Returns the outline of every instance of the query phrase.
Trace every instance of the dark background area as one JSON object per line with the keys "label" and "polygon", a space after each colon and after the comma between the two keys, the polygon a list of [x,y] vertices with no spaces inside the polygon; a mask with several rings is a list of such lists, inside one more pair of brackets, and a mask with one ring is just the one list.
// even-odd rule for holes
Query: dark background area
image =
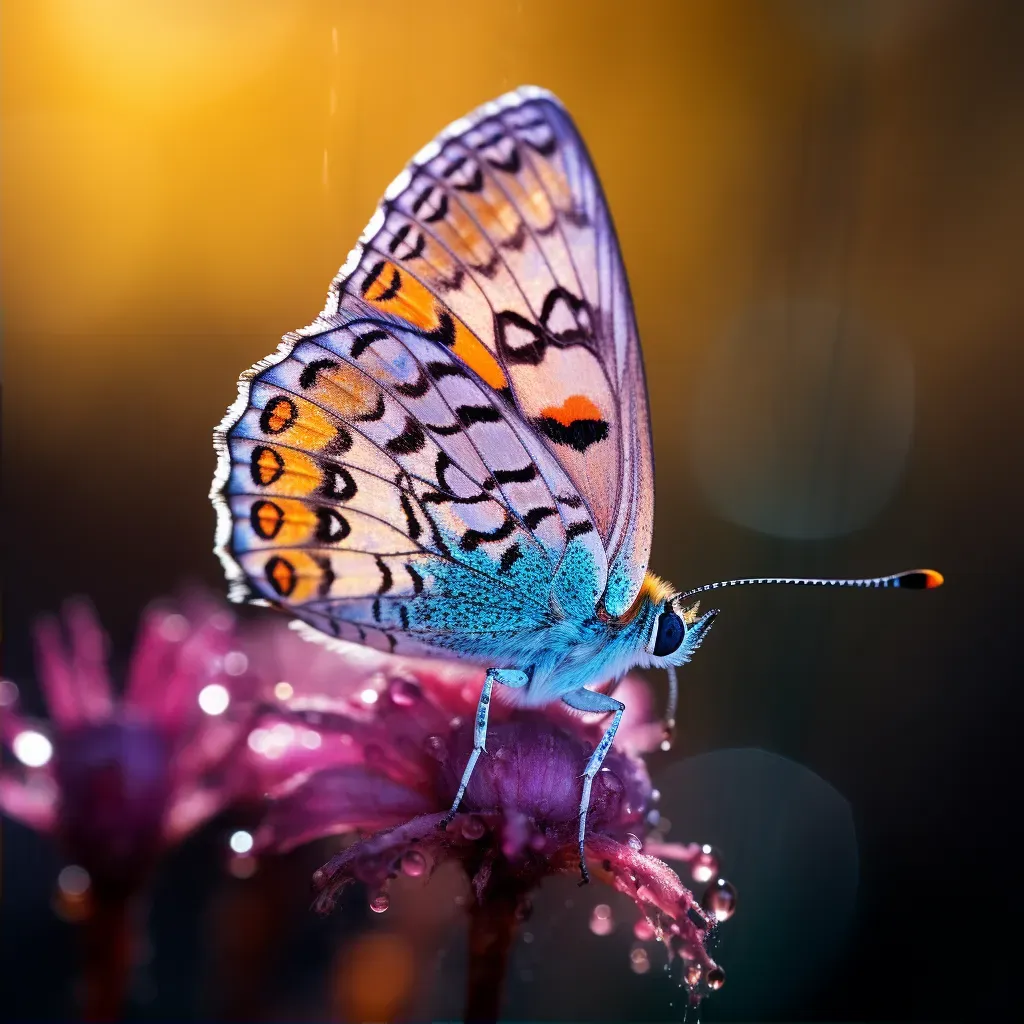
{"label": "dark background area", "polygon": [[[946,587],[929,594],[748,590],[721,595],[722,616],[693,664],[684,669],[680,743],[652,769],[674,808],[672,838],[743,846],[751,886],[801,893],[783,849],[777,873],[752,874],[771,796],[737,774],[727,822],[712,815],[724,768],[704,777],[683,759],[732,748],[759,747],[804,766],[846,800],[856,836],[859,882],[850,922],[824,938],[836,952],[779,1003],[757,996],[799,968],[802,916],[777,900],[768,919],[736,913],[720,959],[747,927],[765,937],[743,956],[762,973],[739,974],[701,1013],[707,1019],[1005,1019],[1014,1016],[1018,847],[1020,619],[1024,287],[1024,4],[960,0],[589,4],[180,4],[6,2],[2,14],[2,280],[5,353],[3,669],[39,712],[28,629],[34,616],[81,592],[94,600],[123,663],[143,604],[191,579],[224,590],[212,547],[210,431],[233,397],[236,375],[320,310],[328,282],[402,163],[451,119],[523,81],[551,87],[575,116],[605,183],[633,287],[647,366],[658,467],[654,570],[683,588],[744,575],[873,575],[927,564],[945,573]],[[152,956],[134,1006],[142,1017],[181,1018],[215,1013],[221,985],[271,986],[259,1013],[309,1019],[343,1013],[330,979],[349,943],[376,926],[357,897],[325,923],[306,914],[310,850],[246,883],[222,878],[223,821],[194,838],[167,863],[154,897]],[[71,930],[49,908],[58,857],[43,838],[3,821],[3,1004],[16,1018],[69,1013],[73,979]],[[564,921],[561,890],[535,912],[531,932],[565,937],[510,981],[517,1016],[558,1017],[678,1019],[666,979],[631,975],[624,955]],[[247,963],[229,940],[257,883],[272,893],[280,960]],[[436,926],[457,978],[462,921],[449,909]],[[415,965],[440,987],[446,974],[426,957]],[[588,995],[575,1005],[556,994],[570,983]]]}

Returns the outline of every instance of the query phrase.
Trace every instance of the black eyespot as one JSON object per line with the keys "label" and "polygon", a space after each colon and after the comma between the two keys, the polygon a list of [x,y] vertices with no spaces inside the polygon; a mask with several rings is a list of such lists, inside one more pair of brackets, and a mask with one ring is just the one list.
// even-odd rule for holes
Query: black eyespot
{"label": "black eyespot", "polygon": [[680,617],[670,610],[666,610],[659,617],[655,644],[653,652],[655,656],[664,657],[674,653],[683,641],[685,634],[685,626]]}

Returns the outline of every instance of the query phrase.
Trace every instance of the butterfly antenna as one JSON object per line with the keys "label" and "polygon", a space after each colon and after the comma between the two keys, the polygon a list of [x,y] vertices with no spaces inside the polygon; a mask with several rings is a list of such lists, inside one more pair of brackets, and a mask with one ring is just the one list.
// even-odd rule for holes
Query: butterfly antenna
{"label": "butterfly antenna", "polygon": [[782,584],[791,585],[867,588],[895,588],[917,590],[937,588],[943,584],[944,578],[941,573],[930,569],[918,569],[905,571],[890,575],[872,578],[852,579],[804,578],[748,578],[717,582],[699,587],[682,594],[680,600],[708,591],[737,586]]}

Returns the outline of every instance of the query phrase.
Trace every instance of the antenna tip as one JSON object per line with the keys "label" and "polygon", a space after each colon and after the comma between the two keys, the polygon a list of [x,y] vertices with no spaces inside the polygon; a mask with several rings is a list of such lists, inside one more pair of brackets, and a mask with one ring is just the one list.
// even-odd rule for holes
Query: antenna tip
{"label": "antenna tip", "polygon": [[936,570],[924,569],[908,571],[898,575],[898,587],[905,589],[933,589],[942,586],[944,582],[944,576]]}

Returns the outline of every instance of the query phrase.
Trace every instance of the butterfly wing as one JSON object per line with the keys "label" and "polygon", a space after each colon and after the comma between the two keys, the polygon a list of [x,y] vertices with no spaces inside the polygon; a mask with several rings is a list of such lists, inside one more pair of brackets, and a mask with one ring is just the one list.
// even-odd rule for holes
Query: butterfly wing
{"label": "butterfly wing", "polygon": [[608,208],[588,153],[568,114],[551,94],[527,86],[454,123],[420,153],[394,183],[363,237],[363,245],[333,284],[325,314],[346,310],[369,316],[387,313],[436,331],[439,310],[448,310],[454,325],[444,342],[481,380],[505,395],[566,472],[607,556],[603,607],[616,616],[632,605],[648,566],[653,516],[653,458],[642,359],[628,283]]}
{"label": "butterfly wing", "polygon": [[[279,604],[324,632],[401,653],[422,653],[441,647],[468,655],[549,625],[553,591],[559,605],[593,606],[610,580],[606,545],[632,577],[638,531],[609,513],[609,502],[626,500],[635,514],[639,459],[621,439],[623,396],[640,380],[641,450],[649,457],[642,375],[624,275],[607,213],[585,151],[560,107],[536,91],[518,92],[451,127],[396,180],[333,285],[324,311],[314,324],[285,338],[277,353],[242,375],[238,397],[215,435],[220,464],[211,495],[218,510],[217,547],[235,596]],[[497,183],[487,152],[513,170],[506,142],[479,140],[472,133],[503,116],[517,118],[516,152],[525,145],[548,162],[523,178],[533,185],[551,178],[531,200],[529,221]],[[605,437],[581,444],[594,431],[563,414],[571,444],[561,444],[541,422],[552,401],[577,413],[583,405],[569,401],[585,387],[607,426]],[[608,327],[571,338],[563,328],[559,303],[563,297],[578,318],[607,307]],[[558,263],[546,311],[530,275]],[[543,371],[577,374],[573,396],[543,382]],[[576,269],[573,251],[611,245],[611,255],[589,251],[590,269]],[[535,325],[528,358],[514,333],[523,322]],[[572,238],[550,196],[559,196],[572,227],[591,234]],[[624,343],[609,331],[620,321],[634,333]],[[556,236],[558,257],[536,240]],[[601,289],[615,286],[616,302],[601,300]],[[473,199],[489,202],[490,219]]]}

